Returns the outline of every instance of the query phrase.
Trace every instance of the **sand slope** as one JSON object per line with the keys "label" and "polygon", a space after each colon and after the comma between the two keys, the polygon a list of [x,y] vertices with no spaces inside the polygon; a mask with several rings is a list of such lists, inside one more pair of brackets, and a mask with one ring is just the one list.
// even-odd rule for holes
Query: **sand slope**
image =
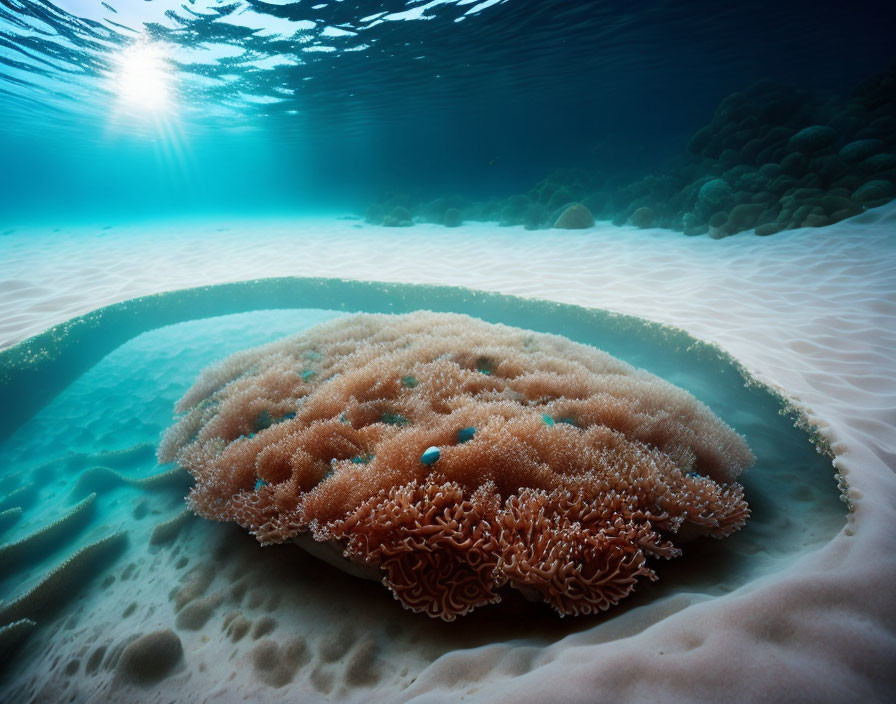
{"label": "sand slope", "polygon": [[[836,453],[835,465],[847,480],[854,510],[846,528],[823,549],[807,554],[784,569],[723,597],[664,603],[665,614],[632,612],[605,628],[586,629],[545,648],[496,643],[471,650],[457,649],[438,658],[411,682],[398,676],[402,691],[394,698],[454,702],[463,694],[475,701],[688,701],[693,699],[748,701],[883,701],[896,683],[896,561],[892,538],[896,515],[896,206],[891,205],[824,229],[790,231],[764,240],[745,233],[722,241],[600,225],[585,232],[536,232],[474,224],[454,231],[429,225],[394,231],[344,220],[218,224],[57,232],[19,230],[0,239],[0,347],[12,344],[77,314],[135,296],[190,286],[271,276],[296,275],[458,285],[609,309],[675,325],[728,351],[754,375],[803,409]],[[271,689],[263,698],[275,701],[288,693]]]}

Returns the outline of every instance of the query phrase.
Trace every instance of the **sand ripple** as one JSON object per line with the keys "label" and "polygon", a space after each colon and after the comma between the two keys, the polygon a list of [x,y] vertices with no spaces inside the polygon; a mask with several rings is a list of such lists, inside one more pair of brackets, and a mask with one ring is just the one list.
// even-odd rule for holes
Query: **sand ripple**
{"label": "sand ripple", "polygon": [[693,699],[696,677],[702,699],[719,700],[738,688],[737,700],[879,701],[894,683],[896,655],[896,557],[892,537],[896,508],[896,207],[887,205],[831,227],[790,231],[766,239],[744,234],[719,241],[601,225],[586,232],[534,232],[477,224],[454,230],[424,225],[395,231],[344,220],[237,222],[201,224],[77,229],[57,233],[22,229],[4,238],[0,269],[0,347],[9,346],[80,313],[136,296],[187,287],[273,276],[311,276],[464,286],[618,311],[677,326],[728,351],[758,378],[804,409],[837,453],[835,464],[848,480],[855,511],[843,532],[822,550],[810,554],[766,580],[720,598],[675,609],[645,631],[633,626],[608,643],[606,629],[591,629],[569,637],[519,665],[519,649],[497,645],[471,653],[459,650],[434,662],[403,695],[423,695],[427,701],[456,701],[464,672],[476,680],[475,695],[485,701],[549,701],[568,694],[600,691],[602,700],[649,700],[682,701]]}

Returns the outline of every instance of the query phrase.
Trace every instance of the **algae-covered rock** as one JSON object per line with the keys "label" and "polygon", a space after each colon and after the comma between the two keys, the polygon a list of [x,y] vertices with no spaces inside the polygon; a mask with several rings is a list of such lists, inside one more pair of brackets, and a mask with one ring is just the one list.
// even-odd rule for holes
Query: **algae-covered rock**
{"label": "algae-covered rock", "polygon": [[896,193],[896,186],[891,182],[886,180],[876,179],[866,183],[852,194],[851,200],[866,207],[874,207],[882,205],[892,199]]}
{"label": "algae-covered rock", "polygon": [[759,173],[766,183],[772,183],[777,178],[783,174],[783,171],[779,163],[770,162],[762,165],[759,170]]}
{"label": "algae-covered rock", "polygon": [[524,224],[526,213],[532,202],[528,196],[520,194],[509,197],[501,211],[500,224],[503,226],[512,226]]}
{"label": "algae-covered rock", "polygon": [[406,208],[402,206],[395,206],[384,218],[382,224],[387,227],[405,227],[412,226],[413,223],[410,211]]}
{"label": "algae-covered rock", "polygon": [[791,175],[783,174],[776,178],[769,186],[773,193],[783,193],[795,186],[796,181]]}
{"label": "algae-covered rock", "polygon": [[830,223],[828,217],[820,213],[809,213],[802,223],[801,227],[824,227]]}
{"label": "algae-covered rock", "polygon": [[699,217],[693,213],[687,213],[683,216],[682,223],[682,227],[683,231],[686,236],[697,236],[705,234],[708,232],[708,227],[706,223],[701,221]]}
{"label": "algae-covered rock", "polygon": [[728,166],[736,165],[739,160],[739,154],[735,149],[729,148],[724,148],[719,156],[719,160],[723,165]]}
{"label": "algae-covered rock", "polygon": [[858,214],[862,209],[848,198],[830,194],[826,194],[818,198],[812,200],[822,207],[825,213],[829,215],[843,211],[847,211],[852,215]]}
{"label": "algae-covered rock", "polygon": [[528,230],[534,230],[546,227],[549,221],[550,214],[546,207],[540,203],[534,201],[527,209],[524,215],[523,226]]}
{"label": "algae-covered rock", "polygon": [[809,171],[819,176],[826,187],[833,183],[842,176],[847,171],[847,166],[839,156],[834,154],[826,154],[815,157],[809,162]]}
{"label": "algae-covered rock", "polygon": [[382,225],[385,216],[385,212],[383,206],[379,204],[372,204],[366,209],[365,220],[366,222],[373,225]]}
{"label": "algae-covered rock", "polygon": [[712,179],[704,184],[700,189],[698,193],[698,201],[709,210],[713,211],[727,204],[732,199],[733,194],[731,189],[727,182],[721,179]]}
{"label": "algae-covered rock", "polygon": [[839,155],[844,160],[855,163],[860,162],[882,151],[884,144],[880,139],[872,138],[867,139],[862,139],[853,141],[847,144],[840,150]]}
{"label": "algae-covered rock", "polygon": [[858,169],[861,173],[871,175],[880,174],[884,172],[896,171],[896,156],[889,153],[881,153],[869,157],[860,163]]}
{"label": "algae-covered rock", "polygon": [[753,228],[757,223],[759,217],[765,208],[760,204],[749,204],[743,203],[736,206],[732,209],[724,226],[728,234],[735,234]]}
{"label": "algae-covered rock", "polygon": [[839,222],[846,219],[854,216],[856,212],[852,210],[843,209],[834,212],[828,216],[831,223]]}
{"label": "algae-covered rock", "polygon": [[713,228],[720,228],[724,226],[728,219],[728,214],[722,211],[720,211],[713,214],[713,216],[709,220],[709,226]]}
{"label": "algae-covered rock", "polygon": [[757,226],[754,231],[757,236],[769,236],[780,232],[784,229],[784,225],[776,222],[772,222]]}
{"label": "algae-covered rock", "polygon": [[552,227],[562,229],[586,229],[594,226],[595,222],[593,215],[582,203],[572,203],[566,207],[555,221]]}
{"label": "algae-covered rock", "polygon": [[547,202],[546,205],[549,210],[556,210],[574,201],[574,197],[567,188],[561,187],[555,190]]}
{"label": "algae-covered rock", "polygon": [[459,227],[462,223],[462,219],[460,211],[456,208],[448,208],[445,212],[443,218],[443,224],[447,227]]}
{"label": "algae-covered rock", "polygon": [[177,634],[170,629],[164,629],[140,636],[126,646],[117,665],[118,673],[127,680],[140,685],[150,685],[167,677],[181,661],[183,657],[183,649],[181,641]]}
{"label": "algae-covered rock", "polygon": [[799,178],[805,175],[808,163],[806,156],[799,152],[794,152],[789,154],[781,160],[780,164],[782,169],[786,174],[795,178]]}
{"label": "algae-covered rock", "polygon": [[642,206],[634,211],[629,220],[633,226],[643,229],[652,227],[655,223],[656,217],[655,211],[651,208],[646,206]]}
{"label": "algae-covered rock", "polygon": [[813,154],[826,148],[834,143],[837,138],[837,132],[833,128],[822,125],[814,125],[805,128],[793,135],[788,142],[788,147],[792,150],[806,154]]}
{"label": "algae-covered rock", "polygon": [[756,163],[757,158],[760,152],[767,146],[763,140],[758,138],[753,138],[742,147],[739,154],[740,159],[743,163],[752,164]]}
{"label": "algae-covered rock", "polygon": [[728,213],[720,211],[713,214],[708,223],[708,234],[711,239],[721,239],[725,237],[729,234],[726,225],[728,218]]}
{"label": "algae-covered rock", "polygon": [[[449,196],[441,196],[413,208],[413,214],[417,217],[419,221],[444,225],[446,215],[449,210],[456,210],[460,213],[465,206],[464,199],[456,195]],[[395,203],[395,205],[407,205],[403,203]]]}

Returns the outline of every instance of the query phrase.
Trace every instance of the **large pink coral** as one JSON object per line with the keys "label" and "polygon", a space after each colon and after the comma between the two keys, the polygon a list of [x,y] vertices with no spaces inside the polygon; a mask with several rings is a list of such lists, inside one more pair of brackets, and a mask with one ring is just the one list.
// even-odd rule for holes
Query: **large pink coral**
{"label": "large pink coral", "polygon": [[[647,559],[680,554],[672,541],[685,524],[689,533],[724,537],[742,526],[750,513],[736,478],[754,459],[742,438],[688,393],[594,349],[562,338],[487,323],[464,316],[421,312],[405,316],[361,315],[345,317],[268,346],[241,353],[206,371],[177,407],[186,414],[166,434],[159,451],[161,461],[177,460],[196,477],[188,501],[201,516],[239,523],[264,543],[283,542],[305,533],[338,547],[348,560],[380,573],[383,581],[407,608],[450,620],[481,605],[499,601],[501,588],[510,587],[546,602],[561,614],[584,614],[606,609],[630,593],[639,578],[657,578]],[[433,465],[420,461],[425,449],[440,448]]]}

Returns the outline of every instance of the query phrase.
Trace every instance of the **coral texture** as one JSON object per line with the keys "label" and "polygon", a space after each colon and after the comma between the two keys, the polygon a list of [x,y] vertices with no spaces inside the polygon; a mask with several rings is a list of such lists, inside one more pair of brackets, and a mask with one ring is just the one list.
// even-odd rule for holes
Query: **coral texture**
{"label": "coral texture", "polygon": [[549,604],[561,615],[587,614],[606,609],[630,593],[640,578],[657,579],[647,559],[680,555],[675,537],[726,536],[742,526],[750,513],[736,478],[755,459],[742,438],[687,392],[593,348],[563,338],[483,322],[466,316],[423,312],[405,315],[350,315],[264,347],[239,353],[206,370],[176,407],[183,416],[166,434],[158,451],[161,462],[177,461],[196,478],[187,501],[200,516],[243,525],[263,544],[289,541],[304,532],[339,549],[348,560],[381,574],[383,582],[407,608],[449,621],[481,605],[498,602],[502,588],[511,587]]}

